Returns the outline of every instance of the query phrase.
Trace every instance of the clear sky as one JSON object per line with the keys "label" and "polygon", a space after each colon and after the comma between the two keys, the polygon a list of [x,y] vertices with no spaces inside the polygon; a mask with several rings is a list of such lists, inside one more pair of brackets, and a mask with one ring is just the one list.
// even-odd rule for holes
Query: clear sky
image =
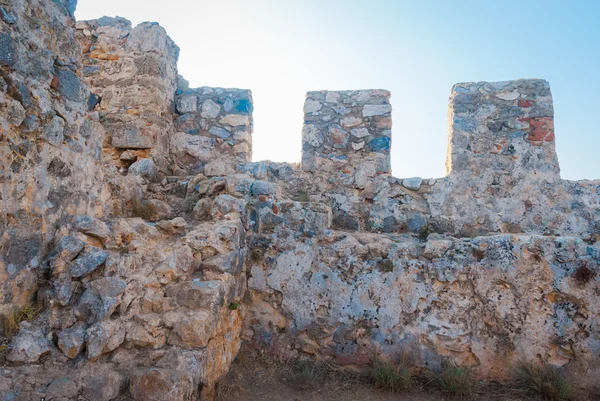
{"label": "clear sky", "polygon": [[497,81],[521,78],[545,78],[551,83],[554,99],[557,148],[563,179],[600,178],[600,123],[594,119],[600,112],[600,1],[528,0],[454,0],[443,1],[359,0],[79,0],[76,16],[80,20],[119,15],[136,24],[145,21],[158,21],[180,47],[179,72],[193,85],[247,88],[253,91],[255,127],[253,142],[254,160],[300,161],[303,96],[307,91],[382,88],[392,92],[393,119],[392,167],[397,177],[420,176],[426,178],[443,176],[447,139],[447,104],[451,85],[467,81]]}

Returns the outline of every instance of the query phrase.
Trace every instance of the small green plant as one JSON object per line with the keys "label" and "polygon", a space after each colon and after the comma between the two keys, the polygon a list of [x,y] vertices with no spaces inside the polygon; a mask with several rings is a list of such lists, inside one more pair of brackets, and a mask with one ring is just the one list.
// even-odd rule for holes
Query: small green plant
{"label": "small green plant", "polygon": [[518,383],[529,393],[535,395],[540,396],[544,399],[554,401],[564,401],[574,399],[575,391],[574,386],[558,370],[547,365],[539,366],[523,363],[516,371],[516,378]]}
{"label": "small green plant", "polygon": [[0,345],[0,354],[6,351],[8,347],[6,344],[2,344],[4,345]]}
{"label": "small green plant", "polygon": [[9,338],[18,332],[20,325],[23,321],[31,321],[36,319],[42,312],[42,308],[38,304],[31,303],[20,309],[16,309],[9,313],[4,316],[3,320],[4,336]]}
{"label": "small green plant", "polygon": [[375,387],[387,390],[394,392],[408,389],[411,385],[413,381],[413,375],[412,370],[403,363],[395,364],[397,363],[385,362],[377,359],[373,362],[373,366],[370,375],[372,382]]}
{"label": "small green plant", "polygon": [[310,201],[310,199],[307,191],[303,189],[299,189],[297,192],[297,196],[295,198],[296,201],[305,203]]}
{"label": "small green plant", "polygon": [[452,363],[447,363],[442,367],[442,371],[434,376],[434,382],[441,392],[453,397],[464,398],[471,396],[475,390],[475,384],[471,377],[469,369],[459,367]]}
{"label": "small green plant", "polygon": [[233,302],[231,302],[228,307],[230,311],[231,310],[237,310],[239,307],[239,303]]}

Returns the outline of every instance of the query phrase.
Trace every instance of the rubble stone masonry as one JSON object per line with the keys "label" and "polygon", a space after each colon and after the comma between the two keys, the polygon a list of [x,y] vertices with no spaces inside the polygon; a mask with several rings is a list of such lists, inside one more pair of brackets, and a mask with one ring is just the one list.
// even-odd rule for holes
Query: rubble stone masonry
{"label": "rubble stone masonry", "polygon": [[480,379],[507,380],[519,361],[560,366],[582,386],[593,385],[600,374],[600,181],[562,181],[556,154],[552,99],[548,82],[538,79],[455,84],[450,95],[447,176],[435,179],[395,178],[389,169],[392,132],[390,93],[384,90],[309,91],[305,104],[301,163],[252,162],[253,101],[249,90],[201,87],[193,89],[177,72],[178,48],[159,24],[146,22],[134,27],[124,17],[74,21],[75,0],[0,0],[0,330],[7,332],[7,318],[34,302],[42,312],[0,341],[0,399],[103,400],[121,399],[174,401],[213,398],[216,383],[227,373],[243,342],[285,357],[309,357],[354,369],[367,367],[374,355],[384,358],[407,353],[418,367],[436,370],[447,360],[470,368]]}

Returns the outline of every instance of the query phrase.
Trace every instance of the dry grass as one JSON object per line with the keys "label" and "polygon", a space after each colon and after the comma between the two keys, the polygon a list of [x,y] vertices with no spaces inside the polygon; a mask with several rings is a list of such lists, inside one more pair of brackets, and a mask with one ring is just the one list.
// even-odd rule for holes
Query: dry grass
{"label": "dry grass", "polygon": [[535,395],[547,400],[556,401],[560,401],[573,400],[575,396],[575,388],[558,370],[546,365],[542,366],[536,366],[529,364],[522,364],[516,371],[516,377],[518,382],[523,389],[530,394]]}
{"label": "dry grass", "polygon": [[[312,391],[326,386],[329,389],[337,389],[341,391],[359,384],[366,387],[369,383],[369,377],[340,369],[333,365],[326,363],[313,361],[312,359],[290,359],[278,358],[267,352],[249,350],[238,355],[236,367],[242,370],[249,370],[253,372],[254,380],[266,385],[273,382],[278,382],[300,392]],[[234,368],[225,382],[238,382],[240,377]],[[232,389],[222,389],[222,394],[231,393]],[[234,388],[238,386],[229,383],[224,386]]]}
{"label": "dry grass", "polygon": [[403,360],[399,363],[385,362],[375,358],[370,374],[370,377],[374,386],[378,388],[394,392],[405,390],[409,389],[413,383],[413,373],[412,371]]}
{"label": "dry grass", "polygon": [[469,369],[459,367],[452,363],[449,363],[444,365],[441,372],[434,375],[433,382],[441,392],[451,397],[462,398],[466,398],[471,396],[475,393],[476,387],[475,383],[471,377]]}
{"label": "dry grass", "polygon": [[323,385],[329,372],[327,365],[318,363],[308,359],[297,359],[290,362],[288,369],[283,371],[280,380],[295,390],[305,391],[313,390]]}
{"label": "dry grass", "polygon": [[18,332],[21,323],[25,321],[33,321],[41,314],[42,310],[41,306],[36,304],[32,303],[20,309],[16,309],[9,313],[3,317],[3,322],[4,336],[9,338]]}
{"label": "dry grass", "polygon": [[[301,400],[326,401],[349,400],[394,401],[402,399],[408,401],[436,401],[454,398],[488,401],[515,401],[538,400],[542,397],[549,401],[585,400],[600,399],[593,391],[587,396],[574,397],[575,391],[561,375],[556,376],[556,372],[541,374],[529,368],[520,375],[519,386],[514,383],[477,382],[472,378],[470,370],[450,363],[443,365],[443,369],[437,373],[421,371],[404,358],[391,362],[386,362],[375,359],[367,372],[359,373],[331,364],[303,358],[285,359],[264,351],[246,348],[238,357],[226,379],[220,382],[217,387],[217,400],[237,401],[262,400],[277,401]],[[559,390],[546,390],[554,386]],[[548,381],[553,384],[539,384]]]}
{"label": "dry grass", "polygon": [[218,401],[223,401],[236,394],[240,393],[243,389],[241,382],[241,374],[234,372],[230,372],[227,376],[225,380],[221,380],[217,385],[215,391],[215,399]]}

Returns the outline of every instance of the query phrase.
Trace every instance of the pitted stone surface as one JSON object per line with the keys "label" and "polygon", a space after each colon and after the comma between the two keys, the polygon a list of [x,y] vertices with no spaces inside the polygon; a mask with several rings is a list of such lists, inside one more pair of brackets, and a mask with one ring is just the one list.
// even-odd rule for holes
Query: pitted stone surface
{"label": "pitted stone surface", "polygon": [[74,22],[74,0],[36,1],[1,6],[0,61],[0,124],[6,141],[0,147],[3,176],[0,252],[0,316],[37,301],[41,314],[22,325],[9,344],[0,387],[10,382],[10,397],[187,400],[212,397],[215,384],[225,375],[244,341],[294,357],[301,354],[354,369],[370,362],[372,355],[392,356],[408,349],[417,365],[436,369],[444,359],[473,369],[480,378],[504,380],[518,361],[543,362],[570,370],[582,384],[591,384],[600,371],[598,352],[600,233],[600,181],[561,181],[554,144],[553,105],[548,82],[539,80],[455,84],[450,96],[448,176],[440,179],[396,178],[390,174],[391,126],[390,93],[384,90],[324,91],[307,93],[300,164],[252,162],[253,100],[249,90],[202,87],[193,89],[177,72],[178,48],[158,24],[147,22],[134,27],[121,17]]}

